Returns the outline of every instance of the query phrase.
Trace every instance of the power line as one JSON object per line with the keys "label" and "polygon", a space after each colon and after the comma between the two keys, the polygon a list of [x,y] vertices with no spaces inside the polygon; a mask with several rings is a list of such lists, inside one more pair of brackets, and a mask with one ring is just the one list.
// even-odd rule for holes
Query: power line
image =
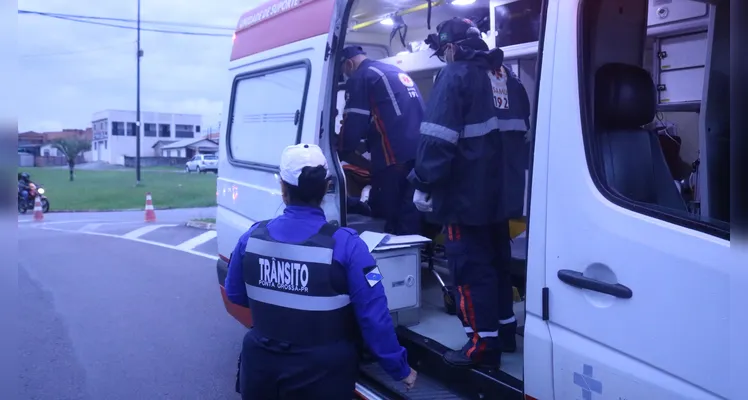
{"label": "power line", "polygon": [[55,56],[62,56],[66,55],[86,53],[93,52],[110,49],[128,44],[134,44],[136,41],[130,41],[126,42],[122,42],[105,46],[88,49],[70,51],[53,53],[39,53],[33,54],[21,55],[21,58],[52,57]]}
{"label": "power line", "polygon": [[[106,17],[90,16],[56,13],[51,13],[23,10],[19,10],[19,14],[32,14],[53,17],[60,17],[81,19],[96,20],[120,22],[126,22],[135,23],[138,21],[133,19]],[[235,31],[235,28],[223,26],[202,24],[167,21],[147,20],[141,20],[141,23],[156,25],[183,27],[193,28],[210,29]]]}
{"label": "power line", "polygon": [[[42,16],[75,22],[104,26],[123,29],[138,30],[138,28],[136,27],[86,20],[90,17],[84,16],[71,16],[37,12],[32,12],[21,10],[19,10],[19,14],[30,14]],[[196,32],[145,28],[140,28],[141,31],[146,31],[160,33],[196,36],[225,37],[231,37],[231,34],[212,33],[204,32]],[[218,28],[210,28],[214,30]]]}
{"label": "power line", "polygon": [[[229,37],[233,35],[216,33],[198,32],[182,31],[145,28],[141,28],[140,31],[147,31],[159,33],[174,34],[197,36],[225,37]],[[92,21],[71,17],[67,17],[59,16],[38,14],[41,15],[53,18],[75,22],[104,26],[123,29],[136,30],[138,29],[136,27]]]}

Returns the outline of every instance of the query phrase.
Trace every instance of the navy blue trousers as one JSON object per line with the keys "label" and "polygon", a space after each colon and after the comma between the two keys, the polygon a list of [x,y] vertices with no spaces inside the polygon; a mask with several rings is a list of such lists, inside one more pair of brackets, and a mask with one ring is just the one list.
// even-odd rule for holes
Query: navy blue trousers
{"label": "navy blue trousers", "polygon": [[419,234],[421,227],[421,215],[413,203],[414,188],[406,178],[413,166],[413,161],[402,164],[395,164],[373,173],[371,179],[371,189],[368,201],[373,217],[386,220],[384,232],[397,235]]}
{"label": "navy blue trousers", "polygon": [[499,321],[513,317],[513,295],[510,270],[511,256],[511,245],[508,221],[504,223],[481,226],[449,225],[445,227],[445,249],[451,274],[456,290],[457,314],[461,321],[469,340],[464,349],[468,356],[477,360],[491,362],[490,358],[499,355],[501,346],[498,336]]}
{"label": "navy blue trousers", "polygon": [[336,400],[351,400],[354,396],[359,360],[357,349],[353,342],[341,342],[330,345],[304,348],[277,342],[260,337],[250,330],[245,336],[242,348],[240,375],[240,389],[242,400],[302,400],[313,399]]}

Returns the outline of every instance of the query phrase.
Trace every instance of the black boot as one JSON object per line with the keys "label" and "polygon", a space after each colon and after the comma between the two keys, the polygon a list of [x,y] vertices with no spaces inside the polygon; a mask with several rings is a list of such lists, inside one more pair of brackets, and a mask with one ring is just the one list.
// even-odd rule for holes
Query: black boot
{"label": "black boot", "polygon": [[499,330],[499,338],[501,342],[501,346],[502,352],[508,353],[512,353],[516,351],[517,347],[516,341],[517,327],[517,321],[507,324],[501,324]]}
{"label": "black boot", "polygon": [[470,357],[467,354],[468,350],[474,345],[471,339],[459,350],[448,350],[443,356],[444,361],[448,364],[457,367],[468,368],[475,367],[498,368],[500,367],[501,353],[494,350],[486,350],[479,354],[473,352]]}

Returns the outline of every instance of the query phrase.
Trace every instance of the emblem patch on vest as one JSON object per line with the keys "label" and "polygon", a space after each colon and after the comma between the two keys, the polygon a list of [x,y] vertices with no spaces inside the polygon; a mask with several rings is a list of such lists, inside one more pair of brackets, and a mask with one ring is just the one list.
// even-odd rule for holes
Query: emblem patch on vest
{"label": "emblem patch on vest", "polygon": [[507,84],[507,74],[503,67],[500,70],[487,72],[492,86],[494,106],[499,109],[510,109]]}
{"label": "emblem patch on vest", "polygon": [[380,270],[378,266],[375,266],[364,269],[364,274],[368,284],[371,287],[375,286],[378,283],[382,281],[383,277]]}

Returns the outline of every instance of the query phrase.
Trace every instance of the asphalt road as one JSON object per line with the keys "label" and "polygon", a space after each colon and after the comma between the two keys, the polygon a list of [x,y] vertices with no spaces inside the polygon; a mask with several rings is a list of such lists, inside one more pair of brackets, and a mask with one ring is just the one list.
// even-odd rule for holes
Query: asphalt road
{"label": "asphalt road", "polygon": [[27,222],[27,217],[19,218],[19,262],[18,271],[19,293],[19,318],[18,363],[20,375],[19,399],[69,400],[78,399],[110,400],[127,399],[231,399],[239,396],[233,391],[237,360],[244,329],[226,314],[219,294],[215,269],[215,238],[209,233],[179,225],[186,215],[208,217],[211,211],[177,211],[170,213],[157,211],[158,222],[154,225],[142,223],[142,213],[47,214],[44,223]]}

